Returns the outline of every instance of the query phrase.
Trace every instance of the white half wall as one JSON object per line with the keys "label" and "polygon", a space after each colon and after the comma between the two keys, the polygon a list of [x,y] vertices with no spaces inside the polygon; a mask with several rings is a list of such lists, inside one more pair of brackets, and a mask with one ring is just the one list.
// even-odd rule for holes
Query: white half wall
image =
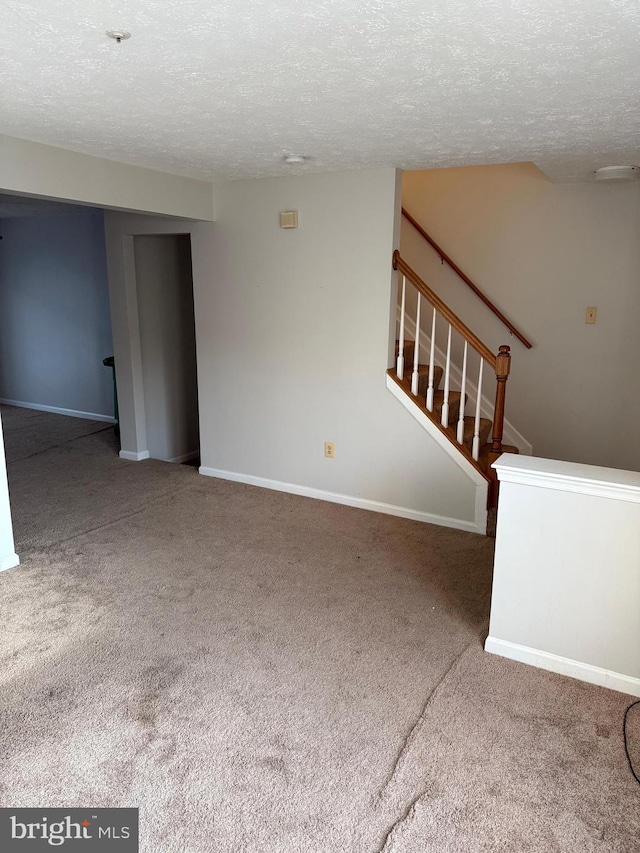
{"label": "white half wall", "polygon": [[0,230],[3,237],[0,254],[0,398],[6,403],[89,418],[108,419],[113,418],[113,385],[111,371],[103,366],[103,358],[112,355],[111,327],[102,212],[22,217],[2,220]]}
{"label": "white half wall", "polygon": [[210,183],[96,157],[0,134],[0,191],[43,197],[114,209],[126,210],[203,220],[213,220],[213,189]]}
{"label": "white half wall", "polygon": [[[391,512],[484,533],[478,520],[476,485],[386,389],[385,375],[391,353],[396,291],[391,262],[396,240],[399,179],[393,168],[276,179],[236,181],[216,186],[216,219],[210,244],[192,243],[195,294],[203,473]],[[279,212],[298,210],[299,229],[279,229]],[[335,459],[323,456],[323,442],[335,442]]]}
{"label": "white half wall", "polygon": [[0,572],[18,565],[19,559],[15,551],[11,513],[10,507],[5,455],[2,422],[0,416]]}
{"label": "white half wall", "polygon": [[637,613],[640,600],[640,473],[505,454],[494,464],[500,481],[500,492],[489,635],[485,646],[488,651],[549,670],[640,696],[640,620]]}

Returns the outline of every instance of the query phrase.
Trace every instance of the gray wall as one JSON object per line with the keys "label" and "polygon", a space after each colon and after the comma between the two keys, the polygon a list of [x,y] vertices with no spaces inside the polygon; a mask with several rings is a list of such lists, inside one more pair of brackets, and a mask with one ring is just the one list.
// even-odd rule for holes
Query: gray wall
{"label": "gray wall", "polygon": [[110,371],[102,365],[103,358],[112,354],[111,327],[105,253],[103,214],[95,212],[25,217],[2,220],[0,229],[3,239],[0,243],[0,398],[25,403],[103,416],[113,416],[112,384]]}
{"label": "gray wall", "polygon": [[183,461],[185,456],[197,453],[199,444],[194,314],[190,241],[189,235],[143,235],[134,237],[137,292],[145,410],[146,416],[148,450],[151,457],[168,461]]}

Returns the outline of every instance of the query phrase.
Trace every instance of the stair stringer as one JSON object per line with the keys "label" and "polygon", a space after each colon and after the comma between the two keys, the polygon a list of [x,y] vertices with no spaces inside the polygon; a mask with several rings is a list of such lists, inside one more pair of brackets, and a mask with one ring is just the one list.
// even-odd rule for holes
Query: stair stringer
{"label": "stair stringer", "polygon": [[[523,455],[533,456],[533,446],[505,417],[504,422],[503,443],[516,446]],[[483,394],[481,398],[481,416],[493,421],[493,403]],[[460,390],[462,378],[462,371],[452,362],[450,370],[450,375],[456,390]],[[405,331],[408,339],[415,340],[415,321],[406,315],[405,320]],[[429,337],[422,328],[420,334],[420,352],[426,355],[429,351],[430,345]],[[436,343],[435,350],[437,363],[443,366],[446,362],[446,354]],[[467,376],[466,386],[468,391],[474,400],[477,392],[477,385]],[[405,363],[405,371],[410,374],[413,366]],[[420,363],[427,363],[429,358],[423,358]],[[400,311],[398,307],[397,320],[399,325]]]}
{"label": "stair stringer", "polygon": [[471,530],[485,536],[487,527],[487,505],[488,481],[465,456],[443,433],[438,427],[414,402],[391,377],[386,375],[386,387],[403,406],[458,466],[475,486],[474,520]]}

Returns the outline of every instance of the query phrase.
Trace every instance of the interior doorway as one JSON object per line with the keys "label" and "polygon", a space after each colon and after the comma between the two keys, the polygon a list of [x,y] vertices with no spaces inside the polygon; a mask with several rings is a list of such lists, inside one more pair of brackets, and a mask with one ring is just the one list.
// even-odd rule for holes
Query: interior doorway
{"label": "interior doorway", "polygon": [[199,464],[199,427],[195,323],[190,234],[146,234],[133,236],[143,392],[148,451],[151,458],[176,463]]}

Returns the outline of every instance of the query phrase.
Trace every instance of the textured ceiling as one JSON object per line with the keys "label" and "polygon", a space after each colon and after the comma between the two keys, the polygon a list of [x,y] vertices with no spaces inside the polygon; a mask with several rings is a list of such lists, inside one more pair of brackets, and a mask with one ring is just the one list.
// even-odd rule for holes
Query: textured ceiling
{"label": "textured ceiling", "polygon": [[[282,156],[293,151],[313,158],[302,172],[392,165],[408,169],[532,160],[555,180],[588,179],[595,168],[610,164],[640,163],[640,0],[354,0],[55,0],[5,0],[0,51],[0,132],[129,163],[205,179],[265,176],[302,171],[282,165]],[[104,35],[108,28],[130,29],[133,38],[119,45]]]}

